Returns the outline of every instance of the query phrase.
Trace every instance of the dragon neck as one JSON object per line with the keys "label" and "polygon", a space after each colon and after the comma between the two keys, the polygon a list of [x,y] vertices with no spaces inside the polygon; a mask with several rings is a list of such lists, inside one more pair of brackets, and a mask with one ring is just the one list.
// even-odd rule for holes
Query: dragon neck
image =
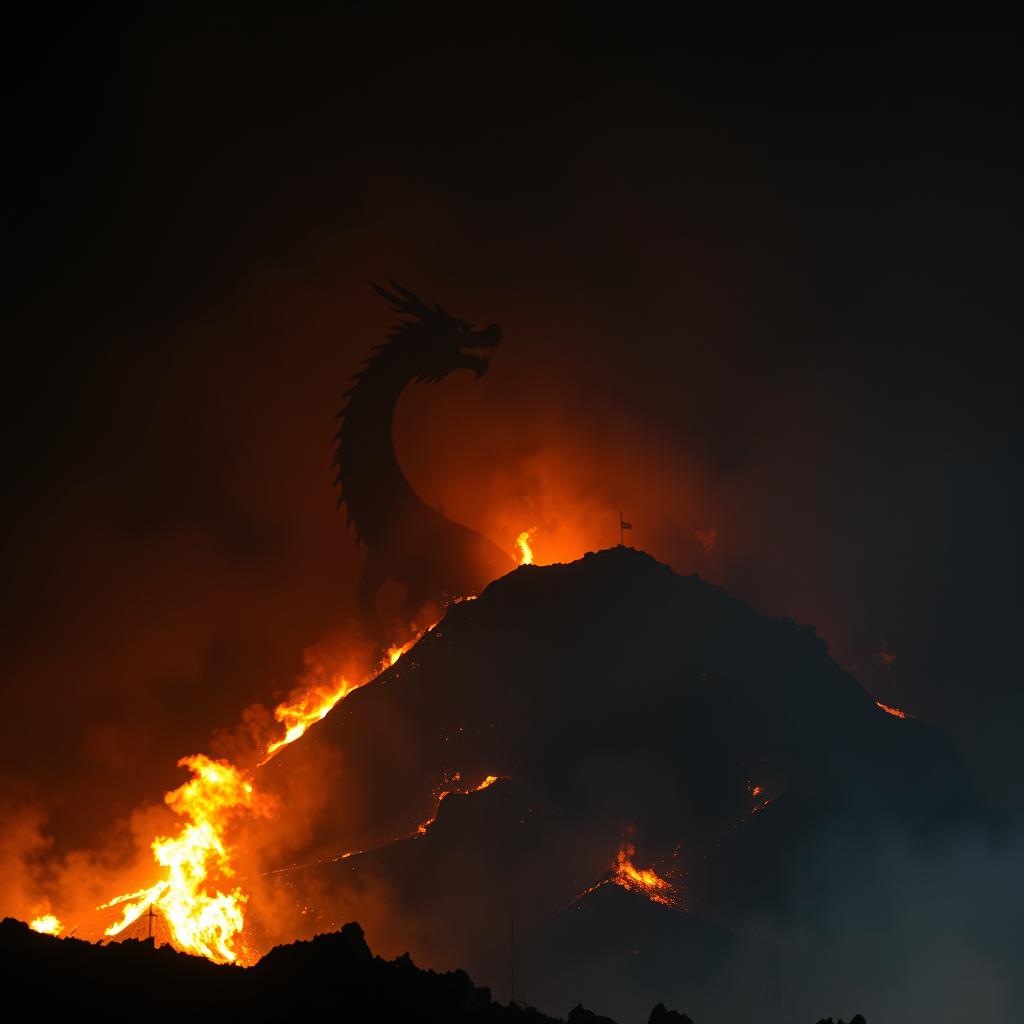
{"label": "dragon neck", "polygon": [[396,521],[428,508],[409,483],[399,465],[393,442],[393,417],[400,395],[416,375],[397,358],[394,349],[385,345],[355,378],[356,383],[348,394],[348,403],[341,413],[341,427],[335,439],[337,443],[334,460],[338,470],[336,481],[340,488],[338,504],[346,504],[348,520],[355,528],[358,542],[374,541],[396,528]]}

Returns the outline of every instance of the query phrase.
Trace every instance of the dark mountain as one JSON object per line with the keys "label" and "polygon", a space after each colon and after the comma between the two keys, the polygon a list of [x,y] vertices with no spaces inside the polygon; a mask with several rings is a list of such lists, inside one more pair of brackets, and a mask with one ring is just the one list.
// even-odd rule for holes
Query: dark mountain
{"label": "dark mountain", "polygon": [[[640,1006],[700,990],[758,935],[756,920],[799,925],[840,868],[837,859],[810,855],[826,837],[842,836],[847,848],[893,832],[930,840],[988,820],[969,775],[947,736],[912,718],[889,715],[833,660],[812,627],[767,617],[696,576],[681,577],[640,551],[617,547],[565,565],[525,566],[491,584],[478,599],[452,606],[443,621],[394,667],[344,701],[319,725],[263,769],[262,786],[293,798],[299,787],[325,787],[330,797],[298,860],[307,867],[280,870],[268,879],[273,906],[302,908],[289,926],[308,936],[355,918],[365,924],[375,945],[393,954],[410,948],[417,960],[439,968],[462,966],[506,995],[515,984],[540,1006],[560,1006],[577,997],[623,1017],[636,1017]],[[614,871],[621,851],[637,869],[651,868],[672,887],[662,902]],[[488,775],[500,780],[474,792]]]}

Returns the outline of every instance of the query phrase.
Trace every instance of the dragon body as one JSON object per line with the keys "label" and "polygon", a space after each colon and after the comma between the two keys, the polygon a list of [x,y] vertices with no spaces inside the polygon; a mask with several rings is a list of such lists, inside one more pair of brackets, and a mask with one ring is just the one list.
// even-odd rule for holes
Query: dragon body
{"label": "dragon body", "polygon": [[345,505],[349,524],[355,528],[357,542],[367,547],[367,558],[357,590],[360,615],[373,635],[382,636],[375,598],[381,586],[392,580],[407,591],[399,614],[408,626],[427,602],[441,606],[456,597],[479,593],[489,582],[515,567],[506,553],[479,533],[447,518],[422,500],[402,472],[393,444],[393,414],[403,390],[413,381],[438,381],[457,369],[471,369],[479,380],[489,367],[489,354],[501,343],[501,330],[495,324],[479,330],[445,312],[440,306],[429,306],[411,292],[392,282],[393,292],[372,286],[404,319],[394,327],[386,343],[375,348],[346,397],[334,454],[339,492],[338,507]]}

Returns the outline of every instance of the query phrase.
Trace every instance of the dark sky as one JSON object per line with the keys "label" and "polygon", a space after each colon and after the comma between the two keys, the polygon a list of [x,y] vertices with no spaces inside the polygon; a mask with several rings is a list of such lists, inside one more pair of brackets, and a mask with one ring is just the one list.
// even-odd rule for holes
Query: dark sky
{"label": "dark sky", "polygon": [[[4,743],[0,765],[7,797],[46,805],[58,840],[83,841],[108,818],[180,781],[173,762],[291,685],[305,649],[350,612],[359,556],[332,504],[329,444],[346,379],[391,320],[365,281],[392,276],[469,319],[503,324],[507,340],[482,384],[463,376],[409,396],[398,417],[397,442],[409,475],[430,500],[509,546],[515,529],[538,524],[538,549],[570,528],[583,549],[615,543],[614,509],[627,508],[636,543],[683,572],[697,571],[768,612],[815,623],[837,658],[875,695],[951,731],[990,794],[1009,810],[1021,809],[1021,489],[1019,449],[1020,24],[1008,9],[928,4],[865,18],[856,8],[821,4],[816,13],[695,13],[674,23],[627,7],[614,16],[471,4],[410,12],[359,3],[331,19],[30,20],[8,31],[6,238],[9,252],[3,507]],[[705,553],[693,533],[714,527],[715,548]]]}

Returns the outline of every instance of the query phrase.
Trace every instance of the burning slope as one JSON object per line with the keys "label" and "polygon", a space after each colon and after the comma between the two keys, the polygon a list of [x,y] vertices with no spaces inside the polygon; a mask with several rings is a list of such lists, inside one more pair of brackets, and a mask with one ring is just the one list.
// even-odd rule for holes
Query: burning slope
{"label": "burning slope", "polygon": [[[874,818],[925,822],[971,804],[970,785],[942,739],[920,723],[879,713],[874,701],[832,662],[811,629],[767,618],[695,577],[681,578],[640,552],[615,548],[571,563],[512,573],[491,585],[479,599],[455,604],[405,659],[409,645],[389,651],[381,672],[359,677],[321,671],[274,711],[282,734],[264,742],[253,770],[203,756],[183,759],[193,778],[166,798],[183,825],[153,842],[160,880],[108,902],[120,918],[108,931],[118,935],[154,907],[167,923],[173,945],[222,962],[250,963],[272,944],[358,919],[373,929],[387,955],[409,949],[425,963],[469,967],[487,981],[499,976],[510,893],[518,901],[517,926],[541,946],[545,925],[593,878],[608,876],[595,898],[629,918],[640,904],[680,918],[684,874],[687,909],[732,919],[745,913],[754,863],[758,885],[797,833],[787,793],[806,793],[805,807],[869,807]],[[287,840],[272,873],[259,879],[239,870],[240,845],[257,826]],[[324,802],[316,821],[296,823],[291,798],[297,788],[319,788]],[[642,844],[630,836],[611,856],[623,821],[635,821]],[[274,935],[254,934],[250,923],[273,919]],[[606,903],[612,889],[627,902]]]}
{"label": "burning slope", "polygon": [[639,892],[653,902],[668,906],[679,906],[679,898],[670,882],[658,875],[653,868],[638,869],[632,862],[637,850],[632,842],[623,842],[617,854],[612,882],[630,891]]}
{"label": "burning slope", "polygon": [[[588,930],[586,948],[646,929],[663,930],[681,944],[707,939],[707,917],[732,927],[769,901],[771,908],[789,905],[793,873],[786,871],[816,820],[852,818],[861,832],[872,822],[922,827],[977,808],[970,781],[945,738],[920,723],[881,713],[870,696],[832,661],[811,628],[767,618],[696,577],[680,577],[641,552],[614,548],[568,564],[514,572],[491,585],[476,601],[455,606],[406,660],[343,702],[321,725],[262,769],[261,784],[270,792],[334,750],[344,757],[344,772],[301,861],[310,867],[278,871],[269,903],[302,907],[289,926],[305,937],[355,916],[389,955],[405,950],[438,968],[460,964],[493,984],[507,976],[508,905],[516,903],[516,927],[524,948],[547,949],[552,921],[570,904],[577,919],[597,914],[615,933],[600,939]],[[554,979],[574,950],[568,942],[532,975]],[[595,877],[605,880],[584,902],[575,897]],[[636,831],[619,844],[622,821],[635,821]],[[493,774],[503,779],[475,792],[472,784]],[[357,800],[364,813],[348,813]]]}
{"label": "burning slope", "polygon": [[[272,816],[277,808],[276,800],[256,790],[253,771],[201,754],[181,759],[178,764],[192,772],[192,779],[164,796],[168,808],[185,820],[177,834],[157,836],[150,844],[155,862],[162,870],[162,878],[151,886],[118,895],[96,910],[118,909],[120,917],[103,931],[107,938],[116,938],[148,912],[158,909],[170,935],[170,941],[180,950],[200,955],[219,963],[251,963],[259,954],[242,940],[248,894],[239,883],[236,864],[239,852],[235,835],[237,825],[248,818]],[[275,707],[273,718],[284,730],[283,736],[265,741],[257,766],[261,768],[323,718],[350,693],[396,663],[432,625],[407,642],[389,648],[377,670],[354,682],[343,672],[329,672],[326,679],[297,687],[288,700]],[[54,914],[41,914],[32,922],[35,929],[58,935],[64,927]],[[525,540],[533,531],[525,531],[519,539],[524,558],[533,559]],[[496,777],[488,777],[479,788],[489,785]]]}
{"label": "burning slope", "polygon": [[240,813],[270,814],[271,804],[258,794],[246,775],[226,761],[215,761],[202,754],[182,759],[178,764],[194,773],[191,780],[165,796],[169,807],[188,821],[176,836],[159,837],[151,844],[156,862],[166,870],[166,877],[148,889],[114,898],[106,906],[123,906],[122,918],[106,930],[106,936],[117,936],[151,907],[159,907],[170,928],[175,945],[181,950],[202,955],[216,962],[236,962],[241,952],[235,945],[244,925],[244,908],[248,898],[235,880],[234,849],[227,837],[230,825]]}
{"label": "burning slope", "polygon": [[[179,760],[179,766],[190,769],[193,779],[165,796],[166,805],[187,821],[176,836],[159,836],[151,843],[155,860],[165,871],[164,877],[151,887],[118,896],[96,909],[122,907],[120,919],[105,930],[106,937],[117,937],[151,908],[159,908],[176,948],[222,963],[253,963],[259,953],[241,943],[248,895],[237,882],[235,863],[238,851],[231,838],[232,828],[241,816],[271,816],[276,808],[274,800],[257,791],[251,774],[226,761],[196,755]],[[285,730],[285,735],[266,744],[259,765],[267,764],[280,750],[302,737],[310,726],[322,720],[336,704],[369,679],[354,683],[338,672],[326,683],[298,689],[291,698],[275,707],[274,718]],[[415,643],[416,638],[403,645],[389,648],[379,669],[390,667]]]}

